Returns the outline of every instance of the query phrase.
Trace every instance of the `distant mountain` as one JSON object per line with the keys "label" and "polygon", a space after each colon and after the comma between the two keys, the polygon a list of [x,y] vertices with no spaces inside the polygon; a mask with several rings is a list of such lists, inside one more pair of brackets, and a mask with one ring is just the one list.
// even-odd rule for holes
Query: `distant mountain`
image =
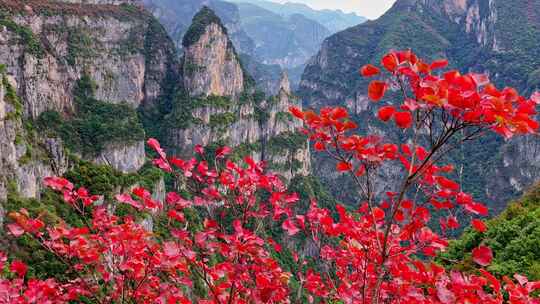
{"label": "distant mountain", "polygon": [[238,3],[248,3],[253,4],[284,17],[289,17],[298,14],[302,15],[307,18],[314,20],[326,27],[331,33],[335,33],[350,27],[357,25],[366,21],[366,17],[359,16],[354,13],[345,13],[340,10],[316,10],[304,4],[300,3],[289,2],[282,4],[274,2],[262,0],[231,0],[231,2]]}
{"label": "distant mountain", "polygon": [[286,68],[290,68],[302,65],[312,56],[316,54],[323,40],[331,34],[329,30],[319,23],[300,14],[296,14],[289,16],[281,16],[258,6],[247,3],[237,3],[240,15],[241,25],[251,39],[255,42],[254,57],[258,60],[266,64],[277,64]]}
{"label": "distant mountain", "polygon": [[[525,96],[540,87],[540,49],[537,44],[540,39],[540,0],[399,0],[382,17],[348,29],[333,35],[324,41],[320,51],[308,64],[302,77],[299,93],[308,106],[316,108],[329,105],[344,105],[357,114],[357,118],[368,128],[377,128],[382,133],[388,134],[388,130],[368,118],[375,109],[366,96],[368,80],[358,77],[358,68],[367,63],[377,64],[383,54],[393,49],[412,49],[421,56],[430,60],[445,57],[449,59],[453,67],[465,72],[470,71],[487,73],[497,86],[514,86]],[[462,167],[460,179],[465,190],[474,194],[480,200],[490,204],[493,209],[500,211],[510,199],[515,198],[540,177],[540,140],[534,137],[521,138],[506,142],[498,136],[488,136],[475,144],[465,147],[451,158]],[[321,176],[326,176],[330,169],[316,162]],[[336,186],[334,190],[346,189],[340,181],[326,181]]]}

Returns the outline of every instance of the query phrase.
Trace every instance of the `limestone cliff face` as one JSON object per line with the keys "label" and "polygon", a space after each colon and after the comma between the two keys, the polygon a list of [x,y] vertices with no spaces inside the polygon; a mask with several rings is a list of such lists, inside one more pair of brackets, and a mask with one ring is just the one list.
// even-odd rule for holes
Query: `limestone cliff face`
{"label": "limestone cliff face", "polygon": [[[296,175],[308,175],[310,172],[310,154],[307,140],[297,133],[302,126],[302,122],[300,120],[293,118],[289,111],[289,107],[294,106],[302,108],[300,100],[292,95],[287,74],[283,73],[280,83],[280,89],[278,95],[266,101],[268,116],[267,120],[262,127],[263,135],[266,140],[262,152],[262,157],[283,174],[288,180]],[[288,145],[279,145],[284,140],[288,141]]]}
{"label": "limestone cliff face", "polygon": [[99,156],[95,158],[94,162],[98,164],[109,165],[115,169],[122,172],[135,172],[143,166],[146,160],[145,155],[145,145],[144,141],[138,141],[140,142],[122,144],[112,143],[106,146]]}
{"label": "limestone cliff face", "polygon": [[183,67],[184,85],[189,94],[194,97],[214,95],[223,96],[231,96],[234,100],[238,98],[244,89],[244,75],[233,46],[228,37],[224,28],[220,24],[212,23],[205,27],[204,33],[200,37],[198,41],[185,47],[184,54],[184,63]]}
{"label": "limestone cliff face", "polygon": [[477,43],[484,47],[492,48],[493,50],[497,50],[496,26],[498,14],[497,9],[496,0],[476,0],[472,1],[460,0],[431,1],[425,1],[424,6],[438,9],[450,19],[457,24],[461,25],[466,33],[473,35]]}
{"label": "limestone cliff face", "polygon": [[26,130],[23,126],[21,100],[15,95],[14,86],[14,81],[2,72],[0,79],[0,191],[0,201],[6,200],[9,191],[17,191],[24,197],[38,197],[41,189],[42,178],[61,173],[66,169],[67,161],[61,143],[56,139],[47,138],[37,141],[33,138],[37,135],[30,130]]}
{"label": "limestone cliff face", "polygon": [[[36,197],[40,190],[40,181],[45,176],[64,173],[68,166],[60,159],[64,159],[64,146],[60,140],[40,134],[23,144],[14,144],[15,140],[25,136],[21,121],[34,121],[47,111],[56,111],[67,120],[76,114],[74,91],[77,81],[84,75],[90,75],[96,85],[95,98],[113,104],[126,104],[133,109],[147,106],[152,107],[163,92],[163,84],[169,75],[176,72],[175,49],[165,32],[152,16],[136,7],[127,5],[102,5],[107,4],[122,4],[130,1],[74,1],[52,2],[33,0],[22,2],[8,0],[0,0],[0,10],[6,12],[0,21],[0,64],[4,64],[6,77],[11,80],[14,92],[21,98],[20,121],[0,120],[0,131],[2,135],[2,156],[5,169],[0,169],[0,200],[5,197],[6,181],[12,181],[24,197]],[[139,142],[126,144],[118,143],[107,145],[94,160],[100,163],[107,163],[123,172],[133,172],[140,168],[145,160],[143,138]],[[24,150],[31,146],[34,153],[37,145],[51,159],[36,163],[23,156],[31,154]],[[4,104],[4,115],[12,110]]]}
{"label": "limestone cliff face", "polygon": [[[83,72],[90,74],[97,85],[96,98],[114,103],[126,102],[135,108],[145,102],[151,103],[158,93],[153,90],[148,91],[147,87],[154,88],[165,75],[170,54],[152,54],[152,60],[157,61],[159,70],[151,72],[155,75],[148,75],[148,69],[146,65],[145,42],[149,35],[164,34],[153,32],[152,20],[142,12],[133,13],[121,7],[112,8],[99,18],[92,15],[101,6],[95,5],[78,5],[63,3],[57,4],[58,13],[41,14],[39,1],[27,1],[27,10],[23,12],[14,11],[9,18],[20,28],[30,30],[36,45],[31,53],[28,48],[15,32],[5,27],[0,34],[0,61],[7,66],[8,73],[14,77],[18,84],[17,91],[25,103],[25,114],[33,119],[46,110],[65,112],[73,109],[73,87]],[[78,9],[70,14],[69,9]],[[15,44],[9,41],[21,41]]]}

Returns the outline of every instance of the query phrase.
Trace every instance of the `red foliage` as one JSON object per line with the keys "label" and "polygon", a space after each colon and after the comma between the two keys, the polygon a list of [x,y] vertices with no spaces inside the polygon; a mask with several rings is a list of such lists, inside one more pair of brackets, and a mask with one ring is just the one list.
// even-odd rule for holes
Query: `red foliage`
{"label": "red foliage", "polygon": [[379,81],[373,81],[369,84],[368,91],[368,97],[374,101],[378,101],[382,99],[385,93],[387,88],[387,84],[385,82]]}
{"label": "red foliage", "polygon": [[378,114],[379,119],[386,122],[392,118],[395,112],[395,108],[392,106],[384,106],[379,109]]}
{"label": "red foliage", "polygon": [[[506,137],[533,132],[539,127],[534,119],[536,99],[525,99],[510,88],[498,90],[484,76],[453,71],[437,75],[431,73],[448,65],[445,59],[428,65],[410,51],[389,53],[381,62],[390,75],[388,80],[371,82],[368,94],[374,100],[381,100],[388,88],[399,88],[403,95],[403,104],[383,106],[377,113],[382,121],[394,119],[402,134],[412,136],[401,143],[389,143],[382,136],[351,134],[357,127],[344,107],[322,108],[319,113],[291,108],[291,114],[304,121],[305,131],[317,151],[324,151],[335,160],[337,171],[349,175],[360,191],[358,208],[352,212],[340,205],[335,206],[335,212],[318,206],[314,198],[306,214],[296,214],[294,206],[299,199],[297,194],[287,192],[279,177],[266,171],[263,164],[247,157],[241,165],[228,160],[231,149],[226,147],[217,150],[212,161],[206,160],[203,147],[196,147],[196,157],[188,160],[168,157],[157,140],[151,139],[147,143],[156,153],[155,165],[174,176],[178,190],[167,194],[164,202],[155,200],[149,191],[139,188],[115,196],[117,201],[147,214],[167,217],[169,237],[158,236],[147,230],[131,216],[117,217],[101,198],[58,177],[46,178],[45,184],[62,194],[64,201],[87,220],[83,227],[72,227],[63,222],[47,228],[40,218],[32,218],[26,210],[9,213],[8,231],[15,237],[27,234],[69,266],[76,278],[68,282],[27,278],[27,267],[19,261],[9,262],[4,254],[0,254],[0,266],[8,265],[9,275],[0,279],[0,303],[67,303],[85,297],[96,303],[298,303],[303,301],[328,303],[540,303],[532,294],[540,288],[540,282],[530,282],[521,275],[500,280],[481,267],[476,274],[449,271],[427,259],[418,259],[419,254],[431,258],[447,247],[447,239],[428,228],[433,212],[439,216],[442,231],[460,227],[456,211],[483,216],[488,214],[487,208],[462,191],[460,185],[450,178],[454,167],[438,163],[454,140],[462,144],[492,130]],[[308,256],[291,251],[294,272],[286,272],[274,255],[289,246],[268,238],[265,229],[281,229],[284,240],[300,235],[307,236],[319,263],[308,263]],[[401,181],[389,180],[384,192],[373,189],[373,181],[384,165],[396,166],[404,177]],[[473,260],[481,266],[488,266],[494,257],[491,249],[483,245],[472,251]],[[202,218],[198,225],[188,218],[187,209],[195,208]],[[362,75],[373,76],[381,70],[369,65],[361,70]],[[482,221],[474,219],[473,226],[480,231],[487,230]],[[195,293],[196,283],[204,292]]]}
{"label": "red foliage", "polygon": [[365,77],[369,77],[374,76],[379,74],[380,72],[379,68],[376,67],[372,65],[369,64],[364,66],[359,70],[360,75],[364,76]]}

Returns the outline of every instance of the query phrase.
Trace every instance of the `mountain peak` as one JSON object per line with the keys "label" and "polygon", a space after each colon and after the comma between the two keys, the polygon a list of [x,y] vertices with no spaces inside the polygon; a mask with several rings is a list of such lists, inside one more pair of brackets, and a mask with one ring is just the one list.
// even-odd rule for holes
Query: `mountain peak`
{"label": "mountain peak", "polygon": [[436,11],[443,12],[449,16],[461,15],[467,12],[468,7],[479,2],[480,1],[454,0],[397,0],[392,8],[394,9],[403,10],[403,9],[412,10],[410,9],[416,10],[428,7]]}
{"label": "mountain peak", "polygon": [[234,99],[238,98],[244,89],[244,85],[247,75],[245,75],[234,47],[219,17],[209,8],[205,6],[194,16],[192,25],[189,28],[183,39],[184,51],[184,60],[183,67],[184,85],[191,96],[208,96],[212,95],[233,97]]}
{"label": "mountain peak", "polygon": [[208,26],[215,24],[220,27],[224,34],[227,34],[227,31],[220,18],[216,15],[214,11],[207,6],[203,6],[197,14],[193,18],[191,25],[184,36],[182,43],[184,47],[188,47],[193,44],[197,42],[200,38],[206,31]]}
{"label": "mountain peak", "polygon": [[287,72],[285,71],[283,71],[281,75],[280,84],[279,89],[283,91],[288,94],[290,94],[291,93],[290,84]]}

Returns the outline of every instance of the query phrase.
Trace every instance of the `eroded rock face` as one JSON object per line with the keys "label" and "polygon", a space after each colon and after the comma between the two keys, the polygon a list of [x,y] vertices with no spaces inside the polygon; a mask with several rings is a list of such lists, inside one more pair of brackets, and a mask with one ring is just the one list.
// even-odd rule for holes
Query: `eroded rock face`
{"label": "eroded rock face", "polygon": [[[42,188],[42,178],[63,173],[67,167],[67,158],[63,151],[62,144],[56,139],[43,139],[38,143],[32,139],[33,135],[23,128],[23,124],[20,101],[12,94],[14,89],[12,82],[8,81],[6,74],[0,76],[0,202],[7,199],[8,192],[13,191],[17,192],[23,197],[37,198]],[[0,223],[2,215],[2,209],[0,205]]]}
{"label": "eroded rock face", "polygon": [[159,94],[156,89],[165,76],[170,54],[154,54],[153,60],[158,62],[158,70],[154,70],[151,78],[148,72],[144,41],[150,30],[148,19],[141,18],[128,20],[107,16],[99,18],[74,15],[61,16],[36,15],[16,15],[12,18],[20,27],[31,29],[36,39],[43,41],[43,51],[38,54],[33,54],[26,51],[24,45],[9,43],[7,42],[18,39],[17,34],[5,29],[0,34],[6,43],[0,44],[0,62],[6,65],[8,71],[18,83],[17,92],[25,102],[25,114],[33,119],[46,110],[54,110],[60,112],[68,112],[73,110],[73,86],[83,73],[90,74],[97,85],[96,98],[114,103],[126,102],[135,108],[145,102],[151,103]]}
{"label": "eroded rock face", "polygon": [[220,24],[212,23],[206,27],[204,34],[202,34],[197,42],[184,49],[184,64],[183,68],[184,82],[184,86],[191,96],[207,96],[211,95],[224,96],[231,96],[234,100],[238,98],[244,89],[244,75],[239,61],[233,46],[224,29]]}
{"label": "eroded rock face", "polygon": [[294,106],[302,109],[301,101],[292,95],[287,74],[283,73],[280,83],[280,89],[278,95],[266,101],[268,112],[268,119],[262,127],[263,136],[266,141],[266,146],[263,152],[265,160],[274,165],[277,169],[286,179],[290,179],[296,175],[308,175],[310,172],[310,154],[307,139],[302,142],[298,142],[295,146],[285,147],[278,149],[270,146],[284,136],[294,137],[302,126],[302,122],[292,116],[289,112],[289,107]]}
{"label": "eroded rock face", "polygon": [[109,165],[115,169],[122,172],[136,172],[143,166],[146,160],[145,155],[145,145],[144,141],[138,141],[140,142],[119,144],[114,143],[108,144],[100,154],[94,161],[97,164]]}
{"label": "eroded rock face", "polygon": [[[194,146],[199,145],[205,146],[215,142],[224,142],[231,146],[237,146],[241,144],[247,144],[256,143],[260,138],[260,131],[258,123],[254,116],[254,109],[249,105],[233,105],[227,109],[209,106],[197,108],[192,111],[192,116],[199,122],[187,128],[172,129],[168,140],[172,143],[173,149],[179,151],[180,154],[187,155],[191,154]],[[219,118],[229,115],[235,120],[228,123],[224,122],[222,123],[216,122]]]}
{"label": "eroded rock face", "polygon": [[[0,201],[6,199],[8,186],[24,197],[37,197],[41,190],[41,180],[46,176],[63,174],[69,167],[61,140],[42,134],[30,135],[23,127],[26,120],[36,120],[44,111],[56,111],[67,119],[76,114],[74,99],[74,87],[82,75],[89,75],[96,84],[95,98],[110,103],[125,103],[134,109],[144,106],[153,107],[164,90],[165,79],[178,70],[174,46],[161,26],[147,13],[138,8],[118,5],[125,3],[132,4],[137,1],[100,0],[49,2],[30,0],[23,6],[11,1],[0,2],[3,7],[7,6],[9,14],[3,18],[9,20],[10,27],[0,26],[0,64],[5,65],[5,77],[9,82],[15,94],[19,96],[21,105],[19,110],[4,101],[0,101],[0,152],[2,160],[0,164]],[[95,161],[99,163],[106,163],[123,172],[134,172],[143,165],[145,158],[143,142],[125,143],[109,144]],[[24,37],[19,32],[26,32]]]}

